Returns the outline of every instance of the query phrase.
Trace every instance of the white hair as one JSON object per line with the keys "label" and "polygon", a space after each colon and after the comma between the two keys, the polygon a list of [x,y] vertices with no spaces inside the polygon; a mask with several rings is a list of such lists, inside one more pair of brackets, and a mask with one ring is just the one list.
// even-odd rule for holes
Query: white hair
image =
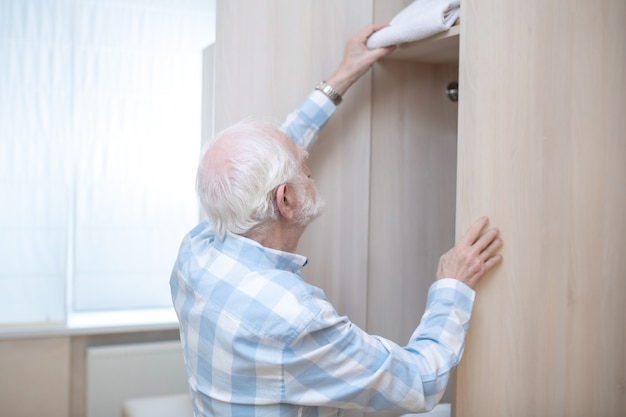
{"label": "white hair", "polygon": [[275,202],[275,188],[282,184],[295,181],[298,176],[298,160],[275,138],[282,133],[274,125],[257,121],[248,121],[239,123],[219,133],[203,151],[196,175],[196,189],[200,203],[220,240],[228,232],[244,235],[254,229],[260,230],[270,221],[278,218]]}

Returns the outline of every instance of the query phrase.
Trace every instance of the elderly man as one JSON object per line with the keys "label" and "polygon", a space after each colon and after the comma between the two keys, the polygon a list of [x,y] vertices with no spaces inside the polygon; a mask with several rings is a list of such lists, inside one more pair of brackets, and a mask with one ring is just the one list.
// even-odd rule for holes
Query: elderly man
{"label": "elderly man", "polygon": [[474,298],[473,288],[485,273],[502,259],[498,251],[502,243],[497,228],[486,229],[487,218],[478,219],[454,248],[441,257],[436,279],[429,291],[426,311],[407,346],[401,347],[386,339],[368,334],[337,313],[322,291],[304,281],[300,271],[308,259],[295,253],[299,239],[306,227],[320,212],[320,205],[306,162],[306,150],[341,101],[341,96],[379,59],[394,48],[367,49],[365,42],[380,26],[372,25],[358,32],[348,41],[342,62],[333,75],[316,89],[279,129],[268,124],[256,122],[241,123],[222,132],[207,146],[200,160],[197,177],[197,192],[208,219],[194,228],[184,239],[171,278],[172,297],[178,316],[195,416],[339,416],[345,408],[418,412],[434,408],[445,390],[450,372],[460,360]]}

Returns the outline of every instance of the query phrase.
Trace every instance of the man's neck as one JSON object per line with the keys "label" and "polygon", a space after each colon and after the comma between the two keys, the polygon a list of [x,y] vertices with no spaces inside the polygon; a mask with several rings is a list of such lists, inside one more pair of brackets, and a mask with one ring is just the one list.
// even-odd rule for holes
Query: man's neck
{"label": "man's neck", "polygon": [[277,222],[271,224],[269,228],[262,232],[253,231],[245,235],[245,237],[254,240],[263,246],[269,248],[286,252],[295,253],[300,237],[304,231],[304,227],[277,221]]}

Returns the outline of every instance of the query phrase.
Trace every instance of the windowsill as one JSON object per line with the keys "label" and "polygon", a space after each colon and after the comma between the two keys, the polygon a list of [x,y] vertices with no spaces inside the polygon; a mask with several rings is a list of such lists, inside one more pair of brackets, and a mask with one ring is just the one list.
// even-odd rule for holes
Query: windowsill
{"label": "windowsill", "polygon": [[66,323],[58,322],[0,327],[0,340],[5,339],[83,335],[141,332],[178,329],[178,321],[174,309],[155,309],[153,310],[141,310],[83,313],[75,313],[70,315]]}

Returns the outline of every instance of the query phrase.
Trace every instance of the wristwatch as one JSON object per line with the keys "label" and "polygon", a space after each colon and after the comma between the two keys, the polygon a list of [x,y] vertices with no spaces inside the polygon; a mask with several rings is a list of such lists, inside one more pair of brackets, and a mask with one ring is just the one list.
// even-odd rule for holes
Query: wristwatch
{"label": "wristwatch", "polygon": [[316,86],[316,90],[320,91],[323,93],[337,106],[342,102],[342,97],[340,94],[324,81],[322,81]]}

